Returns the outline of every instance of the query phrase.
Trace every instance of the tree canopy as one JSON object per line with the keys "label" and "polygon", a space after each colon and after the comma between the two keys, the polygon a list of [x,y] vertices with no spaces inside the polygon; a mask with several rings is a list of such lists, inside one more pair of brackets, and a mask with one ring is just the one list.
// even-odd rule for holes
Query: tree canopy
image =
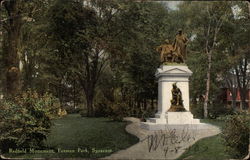
{"label": "tree canopy", "polygon": [[[197,98],[204,98],[204,117],[208,116],[209,105],[215,101],[224,82],[230,80],[229,75],[232,74],[236,76],[244,107],[246,108],[247,91],[249,83],[249,35],[249,3],[243,2],[181,2],[175,11],[162,2],[153,2],[144,1],[140,2],[111,0],[106,1],[68,0],[24,1],[26,0],[7,1],[1,0],[0,56],[1,60],[1,90],[5,97],[10,97],[23,90],[30,88],[40,93],[49,92],[58,97],[64,106],[78,107],[86,111],[86,115],[93,116],[99,111],[106,107],[106,110],[116,110],[122,112],[129,110],[127,114],[142,116],[153,113],[156,109],[157,99],[157,83],[154,75],[157,68],[160,64],[156,47],[163,43],[166,39],[172,40],[180,27],[189,37],[187,64],[194,73],[190,82],[192,103],[197,103]],[[228,86],[232,91],[232,87]]]}

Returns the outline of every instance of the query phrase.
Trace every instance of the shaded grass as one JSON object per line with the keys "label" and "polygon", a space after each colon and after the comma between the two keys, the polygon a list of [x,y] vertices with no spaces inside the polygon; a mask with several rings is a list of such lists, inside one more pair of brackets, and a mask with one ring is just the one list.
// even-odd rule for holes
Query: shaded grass
{"label": "shaded grass", "polygon": [[[110,121],[106,118],[90,118],[82,117],[77,114],[72,114],[60,119],[52,121],[54,122],[51,133],[48,138],[45,142],[46,146],[46,149],[54,149],[55,153],[25,154],[20,155],[18,154],[6,154],[7,157],[33,158],[39,157],[48,158],[69,158],[73,157],[92,158],[97,158],[106,156],[110,154],[119,150],[124,149],[138,142],[138,138],[127,133],[125,130],[127,123],[123,122],[116,122]],[[58,153],[58,149],[67,150],[75,150],[75,153]],[[78,152],[78,147],[88,152]],[[105,153],[94,153],[93,150],[98,150]]]}
{"label": "shaded grass", "polygon": [[225,122],[220,120],[212,119],[201,119],[201,123],[207,123],[217,126],[221,128],[224,126]]}
{"label": "shaded grass", "polygon": [[[185,151],[177,160],[181,160],[185,159],[192,160],[221,160],[228,159],[230,158],[228,154],[225,151],[225,147],[227,147],[223,144],[223,140],[220,134],[215,136],[205,138],[198,141],[192,146]],[[217,126],[221,128],[222,126],[223,128],[224,123],[225,122],[221,121],[210,119],[204,119],[200,121],[203,123],[209,123]]]}

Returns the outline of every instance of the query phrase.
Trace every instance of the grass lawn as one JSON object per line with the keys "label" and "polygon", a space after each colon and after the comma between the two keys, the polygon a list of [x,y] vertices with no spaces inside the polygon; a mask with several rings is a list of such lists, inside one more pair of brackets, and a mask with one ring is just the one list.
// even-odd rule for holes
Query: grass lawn
{"label": "grass lawn", "polygon": [[201,123],[207,123],[217,126],[221,128],[224,126],[225,122],[223,121],[218,120],[214,119],[201,119]]}
{"label": "grass lawn", "polygon": [[[198,141],[192,146],[182,155],[177,159],[180,160],[184,159],[191,160],[221,160],[228,159],[230,158],[228,154],[225,151],[225,147],[223,143],[222,144],[222,139],[220,135],[221,134],[214,136],[202,139]],[[203,119],[205,120],[201,120],[201,122],[206,123],[208,123],[221,127],[225,124],[223,123],[225,122],[216,120],[208,119]]]}
{"label": "grass lawn", "polygon": [[[139,140],[138,138],[129,134],[125,130],[125,126],[128,124],[124,122],[113,122],[106,118],[90,118],[82,117],[77,114],[72,114],[60,119],[54,120],[54,125],[52,128],[51,133],[45,143],[48,147],[44,151],[51,149],[56,153],[39,153],[15,154],[5,154],[6,157],[31,158],[41,157],[46,158],[69,158],[73,157],[90,158],[94,158],[103,157],[108,155],[119,150],[124,149],[138,142]],[[67,153],[62,153],[63,150]],[[60,151],[57,150],[60,149]]]}

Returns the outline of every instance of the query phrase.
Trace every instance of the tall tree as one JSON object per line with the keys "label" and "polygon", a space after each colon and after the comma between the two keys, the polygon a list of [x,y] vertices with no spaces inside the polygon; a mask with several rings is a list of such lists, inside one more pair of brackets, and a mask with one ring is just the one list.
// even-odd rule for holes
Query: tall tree
{"label": "tall tree", "polygon": [[[249,44],[249,36],[250,31],[248,26],[250,25],[248,8],[247,3],[248,2],[236,2],[232,4],[232,8],[235,12],[233,16],[231,16],[229,21],[227,22],[227,26],[223,28],[223,32],[222,36],[224,40],[224,43],[223,48],[227,54],[228,59],[230,64],[228,70],[229,73],[236,83],[233,84],[228,86],[231,91],[233,97],[235,97],[234,93],[237,89],[238,87],[240,95],[241,101],[242,106],[241,104],[242,109],[247,108],[248,108],[248,104],[246,102],[248,94],[249,74],[248,68],[249,62],[249,53],[250,49]],[[230,78],[225,80],[230,81]]]}
{"label": "tall tree", "polygon": [[12,96],[18,93],[21,89],[23,85],[22,78],[23,60],[24,54],[22,49],[23,47],[23,42],[25,41],[20,40],[24,37],[23,32],[24,25],[32,22],[32,18],[33,14],[37,14],[40,10],[38,6],[42,7],[47,1],[36,1],[14,0],[1,0],[1,23],[4,29],[3,34],[3,60],[4,58],[3,72],[5,75],[5,80],[4,86],[6,86],[4,90],[7,96]]}
{"label": "tall tree", "polygon": [[159,45],[167,38],[172,39],[172,34],[169,23],[168,10],[162,4],[151,2],[145,2],[137,3],[133,2],[126,6],[126,10],[120,13],[118,23],[123,30],[113,41],[116,49],[114,52],[111,62],[112,70],[115,75],[116,87],[116,89],[121,91],[120,93],[123,101],[134,115],[141,116],[143,112],[146,112],[155,107],[155,102],[157,95],[157,84],[154,77],[155,70],[160,65],[159,60],[159,56],[155,49]]}
{"label": "tall tree", "polygon": [[[49,38],[51,41],[52,48],[51,53],[60,60],[60,64],[55,64],[62,67],[60,70],[64,70],[64,72],[58,72],[58,78],[62,80],[65,76],[70,75],[66,73],[73,73],[74,77],[76,78],[83,89],[85,96],[88,116],[94,116],[94,109],[93,104],[97,85],[101,74],[106,65],[106,62],[109,57],[108,52],[108,43],[112,37],[117,32],[112,31],[113,18],[116,12],[118,12],[118,5],[113,1],[90,1],[89,3],[70,1],[65,0],[63,4],[62,1],[57,1],[50,11],[50,32],[53,33]],[[61,81],[60,84],[64,85],[65,81]]]}
{"label": "tall tree", "polygon": [[[235,68],[236,75],[237,79],[238,86],[240,91],[240,95],[242,107],[242,109],[246,109],[248,108],[247,97],[249,96],[248,93],[248,88],[250,79],[250,75],[248,71],[249,60],[249,56],[245,56],[245,58],[241,59],[238,66],[236,67]],[[249,55],[249,50],[248,53]]]}
{"label": "tall tree", "polygon": [[[209,21],[208,22],[208,26],[206,29],[205,38],[206,36],[205,45],[205,52],[207,56],[208,64],[207,77],[206,88],[204,104],[204,117],[207,118],[208,116],[208,106],[210,89],[211,79],[211,72],[212,60],[212,56],[216,46],[216,44],[218,41],[218,35],[220,31],[225,18],[228,13],[228,10],[224,11],[224,6],[220,7],[218,6],[224,4],[217,4],[214,6],[208,5],[206,6],[206,10],[208,17]],[[214,9],[217,9],[222,10],[222,13],[217,14],[219,13],[212,14],[214,13]]]}
{"label": "tall tree", "polygon": [[5,60],[6,72],[5,70],[6,76],[6,91],[7,95],[13,95],[17,93],[20,90],[21,86],[21,78],[19,65],[20,59],[20,40],[22,23],[21,9],[20,11],[21,4],[21,0],[17,0],[13,1],[2,1],[1,4],[3,4],[6,14],[6,21],[2,21],[4,29],[8,32],[4,35],[4,46]]}
{"label": "tall tree", "polygon": [[187,24],[191,34],[192,47],[191,45],[192,52],[198,52],[206,54],[206,61],[207,65],[206,70],[206,83],[204,97],[204,106],[203,104],[204,112],[204,117],[207,118],[208,114],[208,105],[210,100],[209,95],[210,97],[212,79],[216,77],[212,77],[212,67],[214,62],[215,62],[213,57],[215,56],[216,52],[218,52],[217,48],[219,47],[220,41],[221,28],[227,19],[231,12],[230,3],[226,2],[186,2],[181,5],[181,12],[187,15],[187,19],[183,22]]}

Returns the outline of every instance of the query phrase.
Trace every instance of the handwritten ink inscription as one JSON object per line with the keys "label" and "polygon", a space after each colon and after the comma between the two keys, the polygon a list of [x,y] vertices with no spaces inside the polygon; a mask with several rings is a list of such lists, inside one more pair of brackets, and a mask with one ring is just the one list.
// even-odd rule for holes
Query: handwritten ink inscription
{"label": "handwritten ink inscription", "polygon": [[[181,150],[186,150],[183,146],[183,144],[187,143],[191,143],[191,142],[196,140],[196,137],[195,130],[189,129],[190,128],[185,128],[181,130],[171,129],[167,128],[167,129],[163,131],[163,130],[156,131],[152,134],[148,135],[145,139],[141,140],[142,142],[147,140],[148,152],[152,152],[158,150],[156,149],[161,149],[166,158],[168,153],[173,152],[171,153],[176,153],[180,151]],[[196,146],[195,150],[193,149],[194,152],[198,152],[207,150],[207,148],[201,148],[199,145],[198,147]]]}

